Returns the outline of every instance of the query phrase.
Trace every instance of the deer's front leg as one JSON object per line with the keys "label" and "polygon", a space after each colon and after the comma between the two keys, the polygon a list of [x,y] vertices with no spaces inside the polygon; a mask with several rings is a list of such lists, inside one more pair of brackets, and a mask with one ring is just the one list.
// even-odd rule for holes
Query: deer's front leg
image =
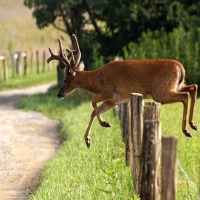
{"label": "deer's front leg", "polygon": [[[103,120],[100,114],[104,112],[105,112],[111,108],[113,108],[115,105],[110,101],[113,100],[113,95],[109,93],[106,94],[108,95],[104,94],[99,94],[94,97],[92,101],[92,105],[96,114],[97,117],[101,126],[106,127],[111,127],[111,125],[107,122]],[[103,103],[98,107],[97,108],[97,103],[103,101]]]}
{"label": "deer's front leg", "polygon": [[[91,115],[90,121],[88,125],[87,129],[84,136],[85,140],[85,142],[88,148],[90,147],[90,130],[93,123],[94,119],[97,115],[97,113],[95,109],[94,110]],[[115,105],[108,101],[109,102],[103,102],[100,106],[96,108],[100,117],[100,118],[102,122],[103,124],[104,122],[101,117],[100,114],[105,112],[110,109],[115,107]],[[111,127],[109,126],[103,126],[106,127]]]}
{"label": "deer's front leg", "polygon": [[94,110],[95,112],[99,121],[100,125],[104,127],[111,127],[111,124],[110,126],[109,122],[104,121],[101,116],[99,112],[99,108],[96,106],[95,105]]}

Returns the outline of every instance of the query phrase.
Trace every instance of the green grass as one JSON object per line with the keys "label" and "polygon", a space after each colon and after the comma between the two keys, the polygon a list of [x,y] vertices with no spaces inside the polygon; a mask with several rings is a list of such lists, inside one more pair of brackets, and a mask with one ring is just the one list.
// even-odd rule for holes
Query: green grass
{"label": "green grass", "polygon": [[63,135],[67,140],[63,143],[54,159],[45,165],[42,177],[41,185],[36,191],[35,195],[31,196],[30,199],[79,199],[133,199],[131,175],[130,169],[125,165],[124,150],[124,144],[121,138],[121,129],[119,125],[119,121],[115,116],[114,118],[112,110],[103,116],[113,125],[112,129],[101,128],[96,120],[92,129],[91,142],[91,148],[88,150],[84,142],[83,136],[92,110],[91,103],[85,100],[92,98],[90,94],[78,91],[65,100],[60,100],[56,98],[55,89],[48,95],[36,95],[32,97],[25,97],[19,106],[23,108],[25,104],[27,109],[32,109],[37,108],[36,110],[41,111],[55,118],[60,118],[61,124],[61,131]]}
{"label": "green grass", "polygon": [[[30,97],[26,96],[19,105],[20,108],[35,110],[42,112],[50,117],[60,119],[61,125],[61,134],[67,139],[61,146],[57,154],[54,159],[47,163],[44,168],[40,186],[36,191],[29,199],[33,200],[72,199],[85,199],[89,200],[108,199],[137,199],[132,190],[132,183],[130,169],[125,165],[124,144],[121,137],[121,130],[119,120],[114,116],[112,111],[105,113],[102,117],[112,124],[112,128],[102,128],[96,119],[91,131],[91,148],[88,150],[85,145],[83,136],[87,126],[92,109],[91,103],[89,101],[92,97],[87,93],[80,91],[75,92],[64,100],[57,99],[55,88],[48,93],[41,95],[35,95]],[[183,135],[181,131],[182,109],[182,105],[179,103],[162,106],[161,111],[162,131],[164,135],[178,136],[178,160],[184,171],[178,168],[178,184],[177,199],[183,200],[197,199],[197,190],[199,186],[199,179],[200,161],[199,157],[200,147],[200,136],[199,132],[191,131],[193,134],[193,139],[188,138]],[[198,117],[198,111],[200,108],[200,101],[198,98],[195,115],[196,124],[200,126],[200,120]]]}
{"label": "green grass", "polygon": [[[182,167],[178,166],[178,188],[177,199],[183,199],[190,200],[197,199],[197,193],[199,188],[200,182],[200,133],[193,130],[192,131],[188,125],[188,127],[194,138],[189,138],[185,137],[181,131],[182,109],[182,105],[178,103],[177,104],[167,105],[163,106],[161,112],[162,130],[164,135],[178,136],[178,161]],[[200,127],[200,119],[198,116],[200,108],[200,99],[198,99],[195,109],[195,120],[196,124]],[[183,170],[180,169],[183,168]]]}

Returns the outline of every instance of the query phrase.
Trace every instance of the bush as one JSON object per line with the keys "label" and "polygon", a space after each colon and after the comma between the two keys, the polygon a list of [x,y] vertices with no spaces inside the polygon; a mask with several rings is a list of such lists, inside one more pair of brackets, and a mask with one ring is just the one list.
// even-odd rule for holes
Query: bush
{"label": "bush", "polygon": [[181,27],[175,29],[170,33],[168,34],[163,31],[154,31],[156,32],[148,31],[147,33],[143,33],[140,39],[138,44],[136,43],[130,43],[128,47],[129,51],[125,50],[125,59],[156,59],[161,58],[176,59],[182,63],[186,71],[186,81],[188,84],[195,83],[200,84],[200,56],[199,58],[200,50],[200,28],[193,27],[187,32]]}

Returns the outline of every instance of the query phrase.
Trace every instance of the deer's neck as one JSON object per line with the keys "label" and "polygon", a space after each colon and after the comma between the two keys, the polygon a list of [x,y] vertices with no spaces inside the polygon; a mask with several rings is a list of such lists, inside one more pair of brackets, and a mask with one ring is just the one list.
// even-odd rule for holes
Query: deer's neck
{"label": "deer's neck", "polygon": [[88,91],[95,94],[99,92],[100,88],[100,86],[98,82],[99,82],[98,79],[98,74],[97,76],[98,70],[93,70],[91,71],[77,71],[76,76],[76,88],[80,88]]}

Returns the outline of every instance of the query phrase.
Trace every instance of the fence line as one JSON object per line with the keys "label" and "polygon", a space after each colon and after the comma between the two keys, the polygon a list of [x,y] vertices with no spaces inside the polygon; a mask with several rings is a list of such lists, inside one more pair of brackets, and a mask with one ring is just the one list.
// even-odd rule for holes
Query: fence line
{"label": "fence line", "polygon": [[[123,136],[125,141],[126,147],[126,163],[130,165],[133,177],[133,185],[134,189],[139,195],[142,200],[155,200],[160,199],[160,195],[162,200],[175,200],[176,198],[176,157],[177,139],[174,137],[162,137],[162,156],[161,154],[161,125],[159,120],[160,114],[160,104],[152,102],[144,104],[141,94],[131,94],[131,100],[130,104],[121,105],[118,114],[121,121],[123,132]],[[159,167],[162,160],[162,174],[160,174]],[[168,175],[171,174],[170,180]],[[161,157],[163,159],[160,161]]]}
{"label": "fence line", "polygon": [[[22,73],[25,77],[27,74],[27,69],[29,66],[31,75],[33,72],[33,62],[34,54],[32,51],[30,54],[30,58],[28,63],[28,53],[24,51],[16,51],[18,52],[14,52],[10,53],[10,57],[3,55],[5,54],[0,54],[0,84],[3,80],[7,80],[8,78],[8,67],[7,65],[9,58],[10,60],[12,72],[12,77],[15,77],[15,75],[22,75]],[[36,73],[40,73],[40,72],[44,73],[46,70],[46,51],[41,52],[41,53],[37,50],[35,53],[36,72]],[[51,71],[51,65],[52,64],[48,65],[48,71]],[[40,60],[42,57],[42,61]],[[2,77],[3,75],[3,79]]]}

